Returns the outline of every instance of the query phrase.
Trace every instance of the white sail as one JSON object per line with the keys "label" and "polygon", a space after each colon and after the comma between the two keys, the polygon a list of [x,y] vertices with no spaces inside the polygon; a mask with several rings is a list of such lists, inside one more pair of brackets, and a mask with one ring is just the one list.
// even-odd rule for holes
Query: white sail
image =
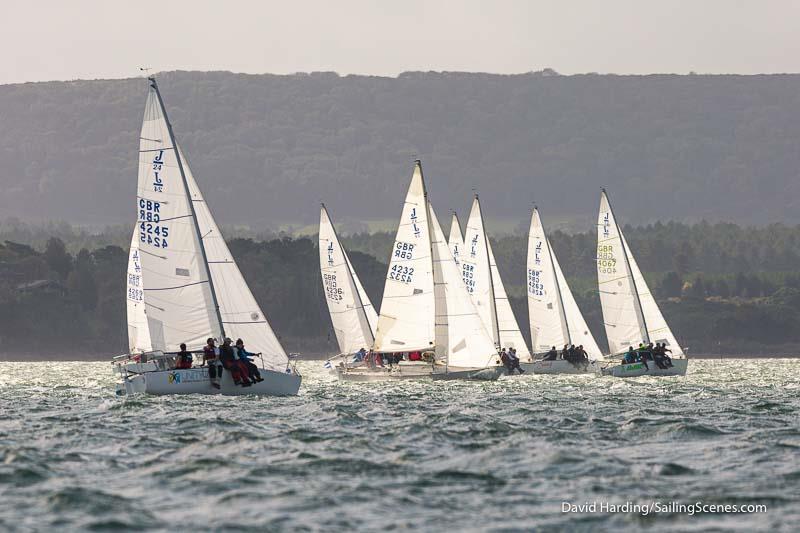
{"label": "white sail", "polygon": [[454,211],[452,215],[450,232],[448,239],[448,244],[456,264],[461,269],[460,254],[464,246],[464,242],[459,221],[456,213]]}
{"label": "white sail", "polygon": [[631,252],[624,235],[621,234],[638,295],[641,308],[647,330],[647,338],[648,342],[659,343],[666,343],[670,350],[672,356],[682,356],[684,353],[665,320]]}
{"label": "white sail", "polygon": [[345,252],[345,257],[358,294],[363,308],[367,318],[373,338],[377,329],[378,315],[367,294],[358,276],[349,259],[349,257]]}
{"label": "white sail", "polygon": [[435,310],[430,236],[426,202],[427,195],[420,162],[417,160],[405,201],[392,252],[377,325],[374,349],[380,352],[401,352],[434,348],[435,336]]}
{"label": "white sail", "polygon": [[183,162],[184,171],[195,212],[206,255],[225,335],[236,341],[239,337],[244,341],[246,349],[253,353],[261,353],[264,365],[268,369],[282,371],[288,367],[288,357],[241,273],[208,207],[190,170],[186,159],[179,147],[179,154]]}
{"label": "white sail", "polygon": [[129,254],[129,259],[127,272],[126,303],[128,331],[128,345],[129,353],[150,352],[152,348],[145,307],[139,246],[138,223],[133,232]]}
{"label": "white sail", "polygon": [[527,268],[527,288],[529,315],[533,350],[538,353],[546,352],[555,346],[559,350],[566,344],[582,345],[592,360],[602,358],[602,354],[577,305],[546,235],[537,209],[533,208],[528,243]]}
{"label": "white sail", "polygon": [[496,346],[500,344],[492,273],[488,247],[478,195],[475,195],[467,225],[465,236],[463,253],[461,253],[461,260],[462,278],[467,289],[471,295],[479,313]]}
{"label": "white sail", "polygon": [[348,257],[337,236],[324,204],[320,211],[319,242],[320,266],[324,292],[335,334],[342,354],[352,354],[363,348],[367,349],[374,344],[374,329],[377,319],[374,309],[356,278]]}
{"label": "white sail", "polygon": [[152,349],[176,351],[181,343],[186,343],[189,349],[198,349],[204,345],[208,337],[221,337],[221,327],[192,205],[190,201],[182,163],[174,146],[174,139],[155,85],[155,81],[151,79],[140,137],[137,207],[139,230],[139,247]]}
{"label": "white sail", "polygon": [[619,353],[642,342],[649,342],[648,334],[628,256],[621,232],[616,221],[605,191],[601,195],[601,201],[598,222],[598,236],[597,259],[598,284],[605,326],[611,354]]}
{"label": "white sail", "polygon": [[428,203],[428,211],[430,219],[434,273],[434,287],[436,307],[436,355],[438,360],[446,361],[448,366],[467,368],[482,368],[499,364],[497,350],[464,284],[446,239],[432,207]]}
{"label": "white sail", "polygon": [[491,271],[500,345],[506,349],[515,348],[517,357],[523,362],[531,362],[532,358],[519,328],[519,326],[512,309],[499,272],[490,242],[487,235],[486,242],[490,264]]}

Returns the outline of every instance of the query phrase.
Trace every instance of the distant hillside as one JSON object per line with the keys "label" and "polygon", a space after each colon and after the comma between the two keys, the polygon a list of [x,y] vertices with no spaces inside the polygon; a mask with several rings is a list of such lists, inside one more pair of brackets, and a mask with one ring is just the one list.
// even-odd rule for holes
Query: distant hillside
{"label": "distant hillside", "polygon": [[[657,220],[728,220],[743,224],[800,220],[800,75],[741,76],[600,76],[547,76],[537,73],[509,76],[457,73],[406,73],[395,79],[322,73],[284,76],[180,72],[161,74],[159,81],[171,118],[196,176],[220,222],[262,228],[291,223],[301,226],[316,223],[318,201],[325,200],[339,223],[352,230],[363,229],[359,221],[385,221],[397,218],[414,156],[422,157],[431,196],[438,209],[466,211],[473,187],[480,190],[486,214],[508,229],[526,223],[531,202],[538,202],[549,226],[570,224],[585,230],[594,218],[600,186],[608,187],[619,216],[627,224]],[[133,215],[137,140],[146,89],[145,79],[38,83],[0,86],[0,217],[17,216],[26,219],[58,219],[87,224],[129,223]]]}

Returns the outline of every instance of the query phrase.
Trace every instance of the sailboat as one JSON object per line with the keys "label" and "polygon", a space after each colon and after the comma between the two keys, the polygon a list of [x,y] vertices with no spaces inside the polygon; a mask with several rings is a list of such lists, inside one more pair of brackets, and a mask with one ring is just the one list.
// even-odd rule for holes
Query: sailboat
{"label": "sailboat", "polygon": [[319,240],[320,268],[325,297],[334,331],[339,347],[339,354],[326,362],[326,367],[331,368],[337,360],[350,360],[355,353],[362,349],[369,349],[374,343],[378,317],[338,237],[326,208],[323,203],[320,210]]}
{"label": "sailboat", "polygon": [[[530,367],[536,374],[564,374],[597,373],[600,369],[598,362],[604,358],[583,317],[565,278],[545,232],[538,209],[534,207],[532,214],[528,240],[526,284],[532,349],[537,356]],[[582,346],[590,358],[587,366],[575,365],[561,357],[555,360],[543,360],[543,354],[554,348],[560,353],[564,345]]]}
{"label": "sailboat", "polygon": [[607,193],[603,188],[598,219],[597,269],[600,298],[610,353],[620,358],[629,347],[635,348],[641,343],[664,343],[671,352],[672,366],[665,369],[659,368],[653,361],[645,362],[613,364],[602,369],[602,374],[617,377],[631,377],[643,375],[685,375],[688,364],[687,358],[664,318],[635,260],[616,220]]}
{"label": "sailboat", "polygon": [[[465,288],[447,241],[428,199],[420,161],[416,161],[393,247],[372,350],[380,354],[385,362],[383,367],[340,365],[336,368],[341,380],[368,381],[386,379],[469,379],[496,380],[503,370],[494,344]],[[397,356],[403,356],[401,362],[393,362]],[[412,360],[411,354],[417,354],[416,360]]]}
{"label": "sailboat", "polygon": [[[122,379],[117,388],[118,394],[145,393],[156,394],[295,395],[299,389],[302,378],[289,363],[289,359],[252,294],[229,250],[192,175],[185,157],[177,143],[155,80],[151,76],[140,138],[137,202],[138,215],[130,255],[128,277],[128,316],[130,353],[114,358],[113,362]],[[199,366],[188,369],[174,369],[174,355],[184,342],[188,351],[199,353],[209,337],[220,340],[227,336],[243,339],[251,352],[260,353],[263,381],[246,388],[235,386],[229,372],[224,372],[218,389],[212,386],[207,368]]]}
{"label": "sailboat", "polygon": [[471,296],[486,327],[490,331],[494,343],[498,350],[514,348],[522,364],[532,363],[532,359],[512,310],[498,269],[489,238],[485,230],[479,198],[476,193],[473,203],[467,225],[463,251],[460,258],[463,279],[466,287]]}

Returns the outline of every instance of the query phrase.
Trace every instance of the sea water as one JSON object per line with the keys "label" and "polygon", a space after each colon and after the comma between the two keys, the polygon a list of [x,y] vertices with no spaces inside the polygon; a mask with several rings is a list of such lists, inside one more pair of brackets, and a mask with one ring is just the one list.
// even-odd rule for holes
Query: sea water
{"label": "sea water", "polygon": [[338,383],[317,361],[298,364],[305,378],[298,397],[115,397],[111,366],[106,363],[0,363],[0,530],[308,530],[382,530],[415,529],[431,531],[640,529],[684,531],[710,529],[795,530],[800,522],[800,360],[726,360],[691,360],[687,377],[618,379],[593,376],[522,376],[491,382],[434,382]]}

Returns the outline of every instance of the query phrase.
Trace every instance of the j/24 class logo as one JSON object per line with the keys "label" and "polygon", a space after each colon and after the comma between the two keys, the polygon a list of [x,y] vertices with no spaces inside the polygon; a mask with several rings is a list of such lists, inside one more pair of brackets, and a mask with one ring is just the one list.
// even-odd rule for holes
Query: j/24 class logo
{"label": "j/24 class logo", "polygon": [[154,192],[163,192],[163,182],[160,176],[163,166],[163,162],[164,150],[159,150],[152,163],[153,164],[154,178],[153,187]]}

